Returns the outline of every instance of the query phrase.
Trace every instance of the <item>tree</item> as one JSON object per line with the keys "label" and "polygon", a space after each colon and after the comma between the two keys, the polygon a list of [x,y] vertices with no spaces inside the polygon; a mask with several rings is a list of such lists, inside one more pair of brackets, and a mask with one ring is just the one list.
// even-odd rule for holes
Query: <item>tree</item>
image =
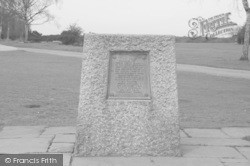
{"label": "tree", "polygon": [[245,26],[244,26],[240,28],[237,34],[237,43],[240,44],[244,44],[244,38],[245,30]]}
{"label": "tree", "polygon": [[3,21],[4,15],[3,17],[4,13],[2,1],[0,1],[0,39],[1,41],[2,33],[3,25]]}
{"label": "tree", "polygon": [[247,0],[242,0],[243,6],[246,12],[246,22],[245,27],[244,42],[242,52],[242,57],[241,55],[240,60],[247,61],[248,61],[249,44],[250,30],[250,10],[249,5]]}
{"label": "tree", "polygon": [[7,32],[7,40],[9,39],[10,35],[10,24],[11,20],[17,15],[18,4],[19,6],[18,0],[0,0],[0,8],[1,6],[0,10],[1,14],[0,23],[0,34],[2,34],[3,26],[3,25],[4,20],[6,20]]}
{"label": "tree", "polygon": [[53,4],[58,2],[60,0],[17,0],[21,3],[20,4],[18,12],[18,16],[25,22],[25,42],[27,42],[30,28],[31,25],[40,24],[41,24],[45,23],[54,19],[54,18],[47,9]]}
{"label": "tree", "polygon": [[81,41],[81,36],[83,32],[82,28],[75,23],[73,24],[71,24],[68,29],[62,32],[61,35],[61,39],[62,43],[66,45],[79,43],[81,42],[80,39]]}
{"label": "tree", "polygon": [[[249,44],[250,30],[250,10],[248,2],[248,0],[241,0],[242,3],[247,16],[246,19],[245,29],[244,38],[244,42],[242,50],[242,56],[241,54],[240,60],[244,61],[248,61],[249,60],[248,57]],[[234,1],[237,5],[238,6],[237,2],[240,0],[232,0],[233,3]]]}

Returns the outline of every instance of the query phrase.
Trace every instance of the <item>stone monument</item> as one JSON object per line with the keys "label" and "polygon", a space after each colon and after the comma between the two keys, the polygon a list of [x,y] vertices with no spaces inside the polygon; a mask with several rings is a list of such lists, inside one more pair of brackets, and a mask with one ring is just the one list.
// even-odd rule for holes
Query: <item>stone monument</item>
{"label": "stone monument", "polygon": [[77,132],[75,150],[75,155],[92,157],[93,156],[179,156],[180,153],[179,148],[180,141],[178,103],[176,77],[176,65],[174,41],[174,36],[148,35],[117,35],[95,34],[86,34],[84,44],[79,105],[77,125]]}

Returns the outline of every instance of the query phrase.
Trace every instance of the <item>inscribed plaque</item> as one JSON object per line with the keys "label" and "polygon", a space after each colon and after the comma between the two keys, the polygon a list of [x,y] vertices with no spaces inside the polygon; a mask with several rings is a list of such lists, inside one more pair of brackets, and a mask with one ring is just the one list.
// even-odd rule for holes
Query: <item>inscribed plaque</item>
{"label": "inscribed plaque", "polygon": [[143,100],[150,99],[151,95],[150,93],[149,62],[149,51],[110,51],[109,70],[108,94],[108,99],[124,99],[139,100]]}

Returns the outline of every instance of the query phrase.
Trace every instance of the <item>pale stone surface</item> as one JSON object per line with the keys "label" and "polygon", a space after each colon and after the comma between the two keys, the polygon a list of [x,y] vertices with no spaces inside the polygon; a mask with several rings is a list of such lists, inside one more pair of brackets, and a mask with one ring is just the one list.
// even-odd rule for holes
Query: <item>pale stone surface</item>
{"label": "pale stone surface", "polygon": [[63,156],[63,166],[70,166],[71,156],[73,156],[69,153],[64,153]]}
{"label": "pale stone surface", "polygon": [[250,72],[246,70],[240,70],[230,69],[213,67],[201,66],[194,65],[182,64],[178,64],[177,67],[179,71],[186,72],[202,73],[210,75],[222,77],[239,78],[250,79]]}
{"label": "pale stone surface", "polygon": [[240,153],[233,148],[231,147],[223,147],[205,146],[182,146],[182,152],[184,157],[190,157],[207,158],[233,158],[240,159],[244,158]]}
{"label": "pale stone surface", "polygon": [[51,139],[55,137],[55,135],[42,135],[44,134],[38,136],[40,137],[37,138],[51,138]]}
{"label": "pale stone surface", "polygon": [[3,45],[0,45],[0,51],[12,51],[19,50],[15,47],[7,46]]}
{"label": "pale stone surface", "polygon": [[180,136],[183,138],[188,138],[187,134],[181,130],[180,132]]}
{"label": "pale stone surface", "polygon": [[68,143],[66,142],[70,143],[74,143],[75,141],[75,135],[73,134],[66,134],[68,135],[64,134],[58,134],[55,136],[55,140],[54,138],[53,142],[57,142]]}
{"label": "pale stone surface", "polygon": [[50,147],[48,152],[51,153],[71,153],[73,152],[74,144],[72,143],[52,143],[52,145]]}
{"label": "pale stone surface", "polygon": [[153,160],[155,164],[153,165],[156,166],[189,166],[223,166],[223,164],[218,160],[220,159],[197,158],[168,158],[159,157],[155,158],[151,158],[151,162]]}
{"label": "pale stone surface", "polygon": [[224,163],[223,162],[224,166],[250,166],[250,162],[246,162],[248,163]]}
{"label": "pale stone surface", "polygon": [[[176,63],[174,45],[174,37],[170,36],[132,35],[110,35],[86,34],[84,41],[83,60],[82,67],[80,97],[78,115],[77,134],[75,152],[76,154],[86,156],[145,156],[149,155],[154,156],[174,156],[179,155],[179,146],[180,140],[178,116],[178,107],[176,77]],[[150,63],[151,100],[107,100],[109,53],[110,50],[114,51],[118,50],[127,51],[149,51]]]}
{"label": "pale stone surface", "polygon": [[184,145],[191,145],[208,146],[250,146],[250,142],[240,139],[227,139],[211,138],[182,138],[181,140],[181,144]]}
{"label": "pale stone surface", "polygon": [[22,138],[18,139],[1,139],[0,142],[0,154],[3,153],[17,154],[22,153],[45,153],[47,150],[50,144],[51,139],[49,138]]}
{"label": "pale stone surface", "polygon": [[134,157],[125,158],[121,157],[102,157],[104,158],[98,157],[89,158],[87,157],[74,157],[73,159],[72,166],[222,166],[224,165],[220,163],[218,159],[207,159],[187,158],[177,158],[157,157],[153,157],[155,158],[149,157],[142,157],[138,158]]}
{"label": "pale stone surface", "polygon": [[250,128],[243,128],[235,127],[232,127],[228,128],[222,128],[223,133],[224,132],[231,137],[236,138],[242,138],[246,136],[250,136]]}
{"label": "pale stone surface", "polygon": [[220,158],[220,161],[223,163],[247,163],[250,162],[246,159],[236,159],[224,158]]}
{"label": "pale stone surface", "polygon": [[119,157],[73,157],[72,164],[71,166],[152,166],[152,164],[149,159],[150,158],[139,157],[141,158],[127,157],[129,158]]}
{"label": "pale stone surface", "polygon": [[65,127],[52,127],[46,128],[46,130],[41,134],[43,135],[47,135],[62,134],[75,134],[76,132],[76,127],[72,126],[69,126]]}
{"label": "pale stone surface", "polygon": [[224,133],[219,129],[199,129],[191,128],[189,129],[184,129],[185,132],[192,137],[198,137],[213,138],[229,138],[229,136]]}
{"label": "pale stone surface", "polygon": [[250,160],[250,147],[237,147],[237,148],[244,156]]}
{"label": "pale stone surface", "polygon": [[250,161],[246,159],[220,159],[220,160],[224,165],[225,166],[250,166]]}
{"label": "pale stone surface", "polygon": [[3,138],[25,138],[34,137],[38,137],[40,134],[45,128],[45,126],[5,126],[1,132],[0,133],[0,139]]}

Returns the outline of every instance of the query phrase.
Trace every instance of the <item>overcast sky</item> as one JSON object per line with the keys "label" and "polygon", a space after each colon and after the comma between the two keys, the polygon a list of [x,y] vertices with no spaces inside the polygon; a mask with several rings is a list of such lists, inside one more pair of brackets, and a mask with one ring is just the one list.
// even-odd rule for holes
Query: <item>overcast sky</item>
{"label": "overcast sky", "polygon": [[232,21],[243,26],[246,16],[240,0],[239,1],[238,10],[235,0],[62,0],[59,4],[51,6],[49,9],[51,13],[55,16],[55,21],[41,25],[32,27],[33,30],[37,30],[45,35],[52,34],[59,34],[71,24],[76,23],[81,26],[86,33],[90,32],[99,33],[105,33],[140,34],[169,34],[179,36],[187,36],[188,30],[189,30],[188,21],[192,18],[199,17],[208,18],[220,14],[229,12],[233,13],[230,17]]}

